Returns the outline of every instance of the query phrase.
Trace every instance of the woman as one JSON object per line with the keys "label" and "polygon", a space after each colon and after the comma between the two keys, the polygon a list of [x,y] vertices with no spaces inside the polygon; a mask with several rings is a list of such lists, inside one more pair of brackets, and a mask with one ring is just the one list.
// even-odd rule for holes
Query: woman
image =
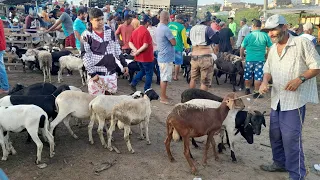
{"label": "woman", "polygon": [[[116,41],[114,33],[111,28],[104,24],[103,12],[99,8],[94,8],[89,12],[90,22],[89,29],[82,34],[84,55],[83,59],[85,67],[91,79],[89,81],[88,86],[88,90],[90,94],[98,95],[99,94],[113,94],[117,92],[117,78],[116,71],[117,63],[122,65],[124,68],[124,74],[128,76],[128,71],[127,64],[124,57],[120,56],[121,52],[120,46],[118,42]],[[117,60],[119,58],[120,62]]]}

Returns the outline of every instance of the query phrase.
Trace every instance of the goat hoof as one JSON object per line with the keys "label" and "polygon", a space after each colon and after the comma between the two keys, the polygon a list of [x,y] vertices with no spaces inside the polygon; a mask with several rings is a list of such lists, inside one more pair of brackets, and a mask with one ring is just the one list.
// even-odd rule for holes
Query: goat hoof
{"label": "goat hoof", "polygon": [[237,163],[237,160],[235,159],[232,160],[233,163]]}
{"label": "goat hoof", "polygon": [[90,141],[90,144],[93,145],[94,143],[94,141]]}
{"label": "goat hoof", "polygon": [[111,147],[107,147],[107,148],[111,153],[113,150],[113,148]]}
{"label": "goat hoof", "polygon": [[12,150],[11,153],[12,155],[16,155],[18,153],[14,150]]}
{"label": "goat hoof", "polygon": [[2,157],[1,161],[2,160],[3,161],[7,161],[7,157]]}
{"label": "goat hoof", "polygon": [[143,140],[145,139],[144,136],[140,136],[142,137],[138,137],[138,139]]}
{"label": "goat hoof", "polygon": [[170,159],[170,162],[175,162],[175,159],[172,157],[168,159]]}
{"label": "goat hoof", "polygon": [[147,145],[151,145],[151,142],[149,141],[147,141]]}
{"label": "goat hoof", "polygon": [[220,162],[220,158],[219,157],[215,157],[215,161],[216,161]]}
{"label": "goat hoof", "polygon": [[73,134],[74,139],[78,139],[78,136],[74,134],[74,136]]}
{"label": "goat hoof", "polygon": [[55,154],[53,153],[51,153],[50,156],[50,158],[53,158]]}
{"label": "goat hoof", "polygon": [[193,168],[191,173],[196,176],[197,174],[197,170],[194,168]]}
{"label": "goat hoof", "polygon": [[35,162],[38,166],[40,164],[40,160],[36,160]]}
{"label": "goat hoof", "polygon": [[136,152],[132,149],[130,152],[133,154]]}

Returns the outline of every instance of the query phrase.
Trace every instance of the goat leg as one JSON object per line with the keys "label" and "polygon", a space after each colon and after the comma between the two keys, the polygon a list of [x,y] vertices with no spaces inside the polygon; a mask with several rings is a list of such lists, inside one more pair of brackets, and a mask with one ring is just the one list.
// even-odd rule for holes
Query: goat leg
{"label": "goat leg", "polygon": [[203,165],[206,166],[207,164],[207,158],[208,150],[210,146],[210,144],[212,137],[210,132],[209,135],[208,135],[206,144],[203,157]]}
{"label": "goat leg", "polygon": [[219,159],[216,149],[216,144],[212,133],[210,140],[212,145],[212,146],[215,158],[216,161],[220,160]]}
{"label": "goat leg", "polygon": [[186,136],[184,138],[183,136],[184,148],[184,152],[185,158],[186,158],[188,163],[191,168],[191,170],[192,174],[196,174],[197,170],[194,164],[192,158],[191,160],[190,152],[189,141],[190,137]]}
{"label": "goat leg", "polygon": [[170,162],[174,162],[175,160],[172,155],[170,148],[170,144],[172,139],[173,129],[174,128],[169,129],[167,128],[168,130],[166,139],[164,143],[165,143],[165,145],[168,157],[169,157]]}
{"label": "goat leg", "polygon": [[191,139],[192,143],[193,146],[198,149],[199,147],[196,142],[194,138]]}

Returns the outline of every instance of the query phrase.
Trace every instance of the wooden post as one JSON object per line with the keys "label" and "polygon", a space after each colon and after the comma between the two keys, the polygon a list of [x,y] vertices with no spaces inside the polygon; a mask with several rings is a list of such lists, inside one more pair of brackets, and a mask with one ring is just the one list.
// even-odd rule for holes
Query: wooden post
{"label": "wooden post", "polygon": [[320,23],[318,26],[318,42],[320,45]]}

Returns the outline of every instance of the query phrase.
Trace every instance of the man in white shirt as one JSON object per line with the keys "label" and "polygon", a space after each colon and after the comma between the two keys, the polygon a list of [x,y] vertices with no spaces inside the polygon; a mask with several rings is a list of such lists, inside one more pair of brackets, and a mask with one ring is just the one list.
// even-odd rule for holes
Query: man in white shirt
{"label": "man in white shirt", "polygon": [[320,57],[312,43],[308,40],[302,37],[294,37],[288,33],[287,23],[284,17],[280,15],[273,15],[266,21],[265,28],[274,44],[270,49],[267,60],[264,66],[264,74],[263,81],[259,90],[261,94],[265,93],[269,90],[268,81],[273,80],[271,95],[270,131],[270,140],[274,164],[268,165],[264,165],[260,166],[262,170],[270,172],[282,172],[289,171],[289,180],[304,180],[306,175],[306,170],[304,162],[304,156],[302,144],[302,128],[305,116],[307,103],[318,103],[318,95],[316,77],[320,72]]}
{"label": "man in white shirt", "polygon": [[303,28],[304,34],[301,35],[301,36],[306,38],[310,40],[315,46],[317,45],[317,41],[316,37],[315,37],[312,35],[314,31],[314,27],[312,23],[308,22],[307,23],[303,25]]}
{"label": "man in white shirt", "polygon": [[236,44],[236,49],[239,49],[241,46],[241,44],[244,39],[246,35],[250,33],[250,29],[248,25],[246,24],[247,22],[246,18],[242,18],[240,22],[240,23],[241,28],[238,34],[238,38]]}

